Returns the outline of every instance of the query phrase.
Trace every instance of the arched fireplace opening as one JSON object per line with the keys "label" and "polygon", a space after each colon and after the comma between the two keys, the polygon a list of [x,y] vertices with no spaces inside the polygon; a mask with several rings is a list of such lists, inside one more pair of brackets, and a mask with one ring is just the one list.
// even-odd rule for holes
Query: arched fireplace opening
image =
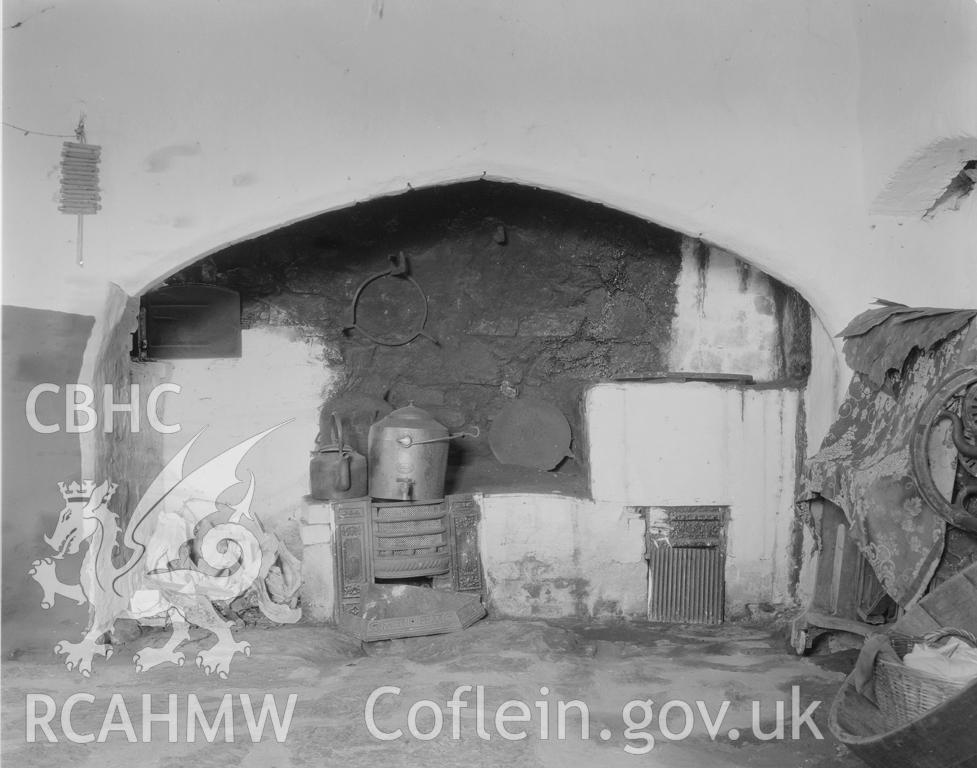
{"label": "arched fireplace opening", "polygon": [[[584,393],[599,383],[700,377],[796,387],[803,384],[810,366],[808,306],[797,293],[723,250],[655,224],[579,199],[520,185],[476,181],[412,191],[317,216],[221,250],[170,276],[163,285],[208,284],[239,293],[245,359],[250,353],[248,340],[284,334],[307,345],[312,372],[302,375],[304,388],[318,380],[321,427],[334,411],[343,417],[352,446],[365,455],[368,424],[389,410],[414,402],[454,432],[479,433],[451,441],[445,492],[555,492],[584,497],[590,493],[590,451]],[[564,458],[540,457],[530,434],[499,430],[500,418],[516,402],[557,412],[568,424],[571,442]],[[267,366],[251,365],[243,376],[268,378],[253,412],[274,407],[292,383],[271,358]],[[506,445],[530,443],[518,464],[507,463]]]}

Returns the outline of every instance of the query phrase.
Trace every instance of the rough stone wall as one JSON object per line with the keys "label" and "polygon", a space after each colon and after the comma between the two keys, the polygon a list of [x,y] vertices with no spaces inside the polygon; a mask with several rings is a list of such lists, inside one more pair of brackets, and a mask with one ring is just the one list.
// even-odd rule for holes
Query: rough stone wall
{"label": "rough stone wall", "polygon": [[[688,240],[677,233],[600,206],[530,188],[484,181],[412,192],[330,213],[231,247],[171,277],[169,283],[184,281],[216,283],[241,292],[244,327],[297,326],[319,338],[327,366],[338,374],[323,413],[354,400],[398,407],[412,400],[452,429],[480,427],[484,434],[509,397],[531,394],[554,402],[570,420],[577,460],[567,460],[560,470],[580,475],[587,453],[582,407],[586,387],[616,377],[659,373],[670,369],[675,356],[673,330],[689,320],[676,316],[679,277]],[[358,330],[349,331],[351,301],[364,279],[390,268],[390,257],[400,252],[407,258],[412,275],[427,296],[429,311],[425,332],[438,342],[422,337],[401,346],[374,345]],[[374,335],[395,340],[419,326],[421,306],[410,284],[386,277],[367,286],[361,294],[356,320]],[[779,345],[774,305],[789,289],[755,272],[761,290],[744,283],[748,302],[764,300],[774,320],[767,344]],[[487,439],[452,443],[452,463],[490,456]],[[750,318],[727,318],[721,304],[709,319],[714,324],[750,325]],[[783,364],[773,364],[760,373],[775,377],[783,374]],[[361,429],[359,450],[366,450]]]}

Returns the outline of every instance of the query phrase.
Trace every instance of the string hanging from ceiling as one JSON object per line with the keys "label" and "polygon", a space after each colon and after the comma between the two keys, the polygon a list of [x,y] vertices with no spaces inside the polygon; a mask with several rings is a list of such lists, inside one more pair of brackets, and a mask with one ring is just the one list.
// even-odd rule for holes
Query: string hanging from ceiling
{"label": "string hanging from ceiling", "polygon": [[44,137],[61,138],[72,138],[72,134],[59,134],[43,132],[25,128],[22,127],[9,122],[3,121],[2,125],[9,128],[22,132],[24,136],[35,135]]}

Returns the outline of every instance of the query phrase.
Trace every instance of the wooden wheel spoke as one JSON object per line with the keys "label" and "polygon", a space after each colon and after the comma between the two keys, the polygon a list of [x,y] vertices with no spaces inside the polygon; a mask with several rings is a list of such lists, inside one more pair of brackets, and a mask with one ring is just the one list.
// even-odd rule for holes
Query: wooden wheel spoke
{"label": "wooden wheel spoke", "polygon": [[[913,479],[924,501],[948,523],[973,533],[977,533],[977,517],[966,510],[965,503],[973,494],[969,488],[953,504],[940,492],[934,480],[930,463],[929,448],[932,432],[939,423],[953,414],[966,424],[971,418],[970,408],[977,410],[977,368],[966,368],[955,372],[944,379],[926,400],[917,415],[910,443],[910,456]],[[960,456],[966,467],[965,457]]]}

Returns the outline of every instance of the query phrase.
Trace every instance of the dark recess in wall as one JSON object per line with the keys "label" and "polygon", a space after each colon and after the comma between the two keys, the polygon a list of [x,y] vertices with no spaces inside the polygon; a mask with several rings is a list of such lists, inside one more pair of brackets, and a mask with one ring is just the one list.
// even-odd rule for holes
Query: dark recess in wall
{"label": "dark recess in wall", "polygon": [[[680,260],[681,234],[596,204],[531,187],[480,181],[412,191],[324,214],[222,250],[168,278],[167,283],[200,282],[225,286],[241,293],[243,327],[299,326],[325,343],[328,365],[340,370],[340,385],[324,405],[324,415],[337,408],[353,422],[355,447],[366,453],[366,430],[376,411],[416,402],[452,430],[480,427],[482,438],[452,442],[449,463],[466,468],[469,478],[449,480],[449,491],[509,483],[510,488],[526,484],[526,475],[515,470],[502,479],[485,437],[493,419],[513,396],[535,396],[556,404],[570,421],[575,458],[564,461],[557,472],[571,491],[585,491],[587,447],[582,415],[584,389],[617,376],[661,373],[667,369]],[[428,297],[429,315],[425,329],[438,343],[422,337],[402,346],[377,346],[357,330],[342,332],[350,322],[350,302],[364,279],[390,268],[390,258],[403,252],[411,272]],[[394,339],[419,326],[421,308],[416,294],[405,281],[387,278],[367,285],[361,296],[356,320],[377,336]],[[489,479],[470,469],[476,465],[493,474]]]}

